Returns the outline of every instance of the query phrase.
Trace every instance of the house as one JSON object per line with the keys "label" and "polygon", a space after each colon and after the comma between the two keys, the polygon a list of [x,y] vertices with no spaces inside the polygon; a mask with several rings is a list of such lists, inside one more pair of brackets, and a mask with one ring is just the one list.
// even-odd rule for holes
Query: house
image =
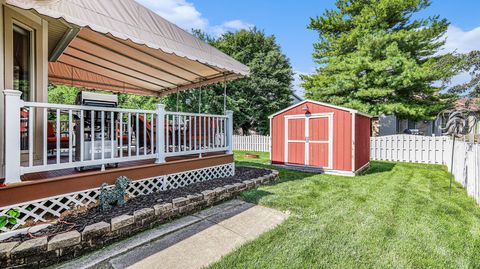
{"label": "house", "polygon": [[[424,120],[417,121],[408,119],[400,119],[393,115],[381,115],[372,119],[372,134],[375,136],[381,136],[399,134],[412,134],[430,136],[435,135],[437,136],[442,135],[442,128],[448,119],[448,116],[452,110],[447,110],[432,121]],[[480,107],[478,106],[480,99],[476,98],[461,98],[456,101],[454,109],[456,110],[465,109],[469,109],[480,113]],[[479,131],[477,127],[476,134]]]}
{"label": "house", "polygon": [[1,35],[5,37],[0,44],[2,54],[0,94],[0,178],[5,186],[0,188],[0,215],[12,208],[18,208],[22,212],[15,229],[27,222],[45,221],[45,216],[58,216],[73,205],[84,206],[97,202],[100,185],[105,182],[112,185],[118,176],[126,176],[134,180],[128,193],[133,196],[184,186],[198,181],[234,174],[232,149],[233,117],[229,110],[222,115],[202,114],[166,111],[160,103],[155,110],[119,109],[115,95],[81,93],[77,105],[49,104],[47,88],[49,83],[67,85],[115,93],[125,93],[152,96],[162,96],[215,83],[239,79],[249,74],[248,68],[225,54],[203,42],[133,0],[41,0],[2,0],[0,7]]}
{"label": "house", "polygon": [[436,133],[437,131],[436,125],[434,121],[423,120],[417,121],[409,119],[400,119],[393,115],[380,115],[380,116],[372,118],[372,136],[382,136],[398,134],[411,134],[431,136],[431,135]]}

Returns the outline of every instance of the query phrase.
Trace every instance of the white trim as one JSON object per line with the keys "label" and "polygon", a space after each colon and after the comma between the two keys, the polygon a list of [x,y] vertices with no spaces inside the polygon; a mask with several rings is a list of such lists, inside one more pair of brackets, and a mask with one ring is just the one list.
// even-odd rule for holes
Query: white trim
{"label": "white trim", "polygon": [[[0,57],[0,76],[2,76],[2,83],[0,83],[0,108],[1,106],[0,113],[0,179],[5,178],[5,142],[4,138],[5,132],[4,117],[5,99],[3,93],[2,95],[5,85],[5,70],[4,66],[5,62],[5,41],[0,42],[0,50],[2,53]],[[4,31],[5,27],[4,22],[5,24],[4,13],[4,6],[0,4],[0,36],[4,38],[1,39],[5,40],[5,36]]]}
{"label": "white trim", "polygon": [[354,171],[355,171],[355,158],[356,160],[355,151],[355,140],[356,128],[355,130],[356,124],[356,113],[351,113],[352,121],[352,140],[352,166],[351,170]]}
{"label": "white trim", "polygon": [[[310,147],[309,148],[310,143],[319,144],[328,143],[328,166],[324,169],[329,169],[333,168],[333,145],[334,141],[333,128],[333,120],[334,112],[329,112],[327,113],[319,113],[306,115],[302,114],[292,115],[288,115],[284,117],[284,123],[285,127],[284,132],[284,163],[287,165],[294,165],[289,163],[288,158],[288,147],[289,143],[305,143],[305,150],[304,165],[302,166],[309,167],[314,167],[310,165],[309,155]],[[310,141],[309,137],[310,119],[315,118],[328,118],[328,140],[320,140]],[[305,140],[289,140],[288,133],[289,119],[305,119]]]}
{"label": "white trim", "polygon": [[333,116],[334,114],[334,112],[326,112],[324,113],[305,114],[301,114],[291,115],[287,115],[284,117],[290,119],[293,118],[309,118],[322,117]]}
{"label": "white trim", "polygon": [[333,108],[346,111],[348,112],[355,113],[371,118],[374,116],[372,116],[367,114],[356,110],[344,107],[334,105],[317,101],[309,100],[305,100],[301,102],[290,106],[275,113],[269,116],[269,118],[272,118],[295,107],[302,105],[308,102],[319,105]]}
{"label": "white trim", "polygon": [[269,146],[268,144],[269,150],[269,159],[271,162],[272,158],[272,118],[269,118]]}
{"label": "white trim", "polygon": [[80,167],[95,166],[105,164],[119,163],[124,162],[141,160],[152,159],[156,159],[158,155],[154,154],[148,154],[150,155],[135,156],[133,155],[129,157],[124,157],[109,159],[100,159],[84,161],[80,161],[69,163],[61,163],[41,165],[27,166],[21,166],[20,169],[22,175],[28,173],[48,171],[64,169],[75,168]]}
{"label": "white trim", "polygon": [[[30,67],[30,72],[29,77],[30,75],[29,87],[28,92],[29,90],[29,100],[24,100],[27,101],[36,100],[37,93],[35,88],[36,84],[36,76],[37,72],[36,63],[36,38],[35,29],[34,29],[26,24],[21,22],[13,17],[12,22],[13,22],[12,29],[12,36],[15,32],[15,28],[28,32],[30,41],[29,43],[30,49],[29,53],[30,53],[29,57],[30,62],[28,63]],[[12,81],[14,81],[14,77],[13,79]]]}
{"label": "white trim", "polygon": [[288,164],[288,118],[284,118],[284,127],[285,125],[284,134],[284,163],[287,164]]}

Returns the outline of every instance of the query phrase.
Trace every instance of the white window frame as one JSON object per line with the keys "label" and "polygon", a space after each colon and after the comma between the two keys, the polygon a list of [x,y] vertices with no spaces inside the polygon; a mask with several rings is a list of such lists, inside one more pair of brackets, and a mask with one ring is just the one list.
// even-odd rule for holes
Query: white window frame
{"label": "white window frame", "polygon": [[[36,84],[36,48],[36,41],[35,30],[31,27],[15,19],[13,19],[12,31],[16,31],[15,30],[15,27],[20,28],[30,33],[30,69],[31,71],[29,75],[30,75],[29,96],[29,100],[25,100],[23,101],[30,102],[36,100],[36,92],[35,88]],[[14,79],[12,76],[12,82]],[[12,75],[13,76],[13,72]]]}

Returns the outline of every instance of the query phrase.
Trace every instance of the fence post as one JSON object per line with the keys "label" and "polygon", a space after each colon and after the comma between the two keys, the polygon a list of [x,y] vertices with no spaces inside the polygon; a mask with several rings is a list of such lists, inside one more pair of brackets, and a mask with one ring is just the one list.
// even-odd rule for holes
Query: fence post
{"label": "fence post", "polygon": [[15,183],[21,181],[20,177],[21,175],[20,169],[21,161],[20,136],[20,111],[22,104],[20,97],[22,93],[17,90],[4,90],[3,92],[5,96],[5,145],[5,184]]}
{"label": "fence post", "polygon": [[229,110],[226,111],[227,121],[228,123],[226,133],[227,145],[228,151],[227,149],[227,154],[232,154],[233,152],[233,111]]}
{"label": "fence post", "polygon": [[166,132],[165,125],[165,105],[163,104],[157,104],[156,107],[156,113],[157,117],[156,124],[157,128],[156,129],[156,140],[157,158],[156,163],[164,163],[165,161],[165,130]]}

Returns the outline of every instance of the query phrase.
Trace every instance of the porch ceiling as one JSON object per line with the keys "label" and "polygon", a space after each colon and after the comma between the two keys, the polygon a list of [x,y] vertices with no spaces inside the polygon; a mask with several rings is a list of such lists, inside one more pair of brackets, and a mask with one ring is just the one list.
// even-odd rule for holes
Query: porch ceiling
{"label": "porch ceiling", "polygon": [[62,21],[76,31],[66,32],[64,37],[51,54],[57,53],[59,57],[50,57],[49,68],[49,82],[102,90],[159,96],[223,81],[241,78],[249,74],[248,67],[201,41],[132,0],[115,1],[97,0],[62,0],[58,1],[6,0],[7,4],[19,8],[33,10],[42,17]]}

